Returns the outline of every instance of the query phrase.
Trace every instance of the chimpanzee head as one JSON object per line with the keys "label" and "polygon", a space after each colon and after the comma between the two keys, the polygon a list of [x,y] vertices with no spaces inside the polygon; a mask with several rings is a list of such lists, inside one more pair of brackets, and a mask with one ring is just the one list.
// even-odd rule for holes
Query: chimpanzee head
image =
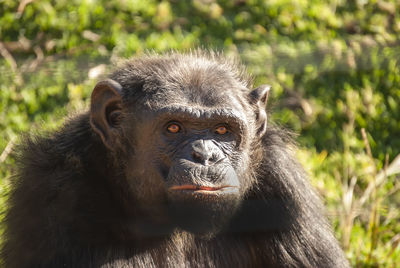
{"label": "chimpanzee head", "polygon": [[249,188],[256,184],[254,173],[258,163],[262,148],[258,144],[266,129],[266,118],[265,107],[270,86],[264,85],[250,91],[250,80],[244,75],[243,68],[216,55],[199,53],[185,55],[173,54],[162,56],[148,56],[128,61],[111,75],[109,79],[98,83],[94,89],[91,101],[91,125],[109,151],[119,155],[120,168],[114,171],[121,174],[130,187],[129,191],[135,199],[135,203],[130,205],[153,217],[161,218],[175,227],[206,236],[212,235],[223,227],[239,207]]}

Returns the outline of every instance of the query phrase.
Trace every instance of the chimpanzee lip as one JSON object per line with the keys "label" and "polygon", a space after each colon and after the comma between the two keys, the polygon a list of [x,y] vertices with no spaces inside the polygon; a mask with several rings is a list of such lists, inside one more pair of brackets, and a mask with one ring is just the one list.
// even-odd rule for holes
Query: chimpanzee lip
{"label": "chimpanzee lip", "polygon": [[169,187],[169,190],[175,190],[180,191],[178,190],[195,191],[195,192],[202,191],[211,192],[218,191],[222,191],[227,188],[237,188],[234,186],[226,185],[215,187],[206,186],[192,185],[187,184],[183,185],[176,185]]}

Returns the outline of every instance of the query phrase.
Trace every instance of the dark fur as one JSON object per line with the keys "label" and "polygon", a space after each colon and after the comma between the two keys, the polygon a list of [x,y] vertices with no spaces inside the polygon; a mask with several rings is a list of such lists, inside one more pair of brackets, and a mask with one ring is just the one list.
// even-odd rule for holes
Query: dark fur
{"label": "dark fur", "polygon": [[[348,263],[321,211],[321,202],[310,186],[302,168],[293,157],[288,140],[281,130],[269,127],[261,139],[252,143],[253,161],[249,171],[252,185],[247,192],[240,210],[225,229],[215,236],[207,239],[185,232],[159,229],[157,234],[146,233],[147,219],[134,209],[127,211],[126,207],[135,207],[128,185],[120,171],[123,165],[122,156],[129,153],[134,154],[134,143],[121,151],[110,153],[89,124],[89,114],[85,113],[72,119],[60,130],[46,137],[28,138],[19,148],[18,173],[13,182],[13,188],[9,201],[9,208],[5,222],[6,228],[2,257],[7,268],[40,267],[271,267],[348,267]],[[125,103],[140,103],[149,100],[157,100],[157,90],[189,85],[195,86],[211,85],[215,91],[208,101],[216,100],[219,91],[230,87],[229,82],[247,89],[251,86],[242,69],[218,56],[200,52],[184,56],[174,54],[164,57],[150,56],[130,61],[110,76],[122,85]],[[243,90],[231,93],[241,95],[244,102],[247,92]],[[132,230],[132,222],[141,228]]]}

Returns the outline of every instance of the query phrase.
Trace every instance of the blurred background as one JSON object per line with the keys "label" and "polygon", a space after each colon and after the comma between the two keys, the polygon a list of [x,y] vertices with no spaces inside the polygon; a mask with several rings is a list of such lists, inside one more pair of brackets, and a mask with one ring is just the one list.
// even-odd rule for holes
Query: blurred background
{"label": "blurred background", "polygon": [[112,0],[0,0],[0,218],[4,215],[10,179],[15,167],[12,151],[21,133],[55,129],[62,124],[67,114],[75,113],[88,107],[88,101],[94,85],[119,59],[140,55],[149,50],[159,52],[171,50],[184,51],[198,47],[222,51],[228,55],[239,56],[255,79],[255,86],[266,82],[273,87],[268,109],[271,113],[271,120],[297,133],[299,158],[309,173],[311,181],[325,201],[328,216],[347,255],[354,267],[400,267],[400,11],[400,0],[309,0],[225,0],[172,0],[168,1]]}

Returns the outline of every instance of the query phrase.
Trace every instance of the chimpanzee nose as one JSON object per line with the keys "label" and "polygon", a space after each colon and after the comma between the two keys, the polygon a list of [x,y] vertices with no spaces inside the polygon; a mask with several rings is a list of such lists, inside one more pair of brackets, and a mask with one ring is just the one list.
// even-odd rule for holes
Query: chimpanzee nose
{"label": "chimpanzee nose", "polygon": [[219,152],[218,154],[219,149],[216,145],[211,142],[213,141],[203,140],[198,140],[192,143],[192,150],[191,155],[193,162],[199,163],[204,165],[208,165],[213,164],[222,158],[220,154]]}
{"label": "chimpanzee nose", "polygon": [[212,157],[212,155],[207,152],[203,151],[201,152],[197,151],[193,151],[192,153],[192,157],[194,161],[195,162],[203,164],[207,164],[212,161],[210,161]]}

